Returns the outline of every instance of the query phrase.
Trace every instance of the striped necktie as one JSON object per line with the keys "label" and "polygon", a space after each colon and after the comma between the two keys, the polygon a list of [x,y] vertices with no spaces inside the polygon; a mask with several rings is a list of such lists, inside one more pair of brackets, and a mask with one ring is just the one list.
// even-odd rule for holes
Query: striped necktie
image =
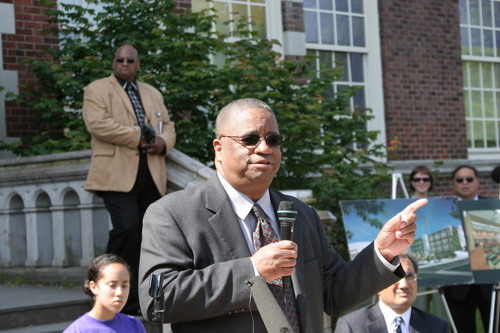
{"label": "striped necktie", "polygon": [[[267,283],[270,289],[288,320],[294,332],[299,333],[300,331],[300,326],[295,297],[290,279],[279,278]],[[266,245],[279,241],[279,237],[273,227],[266,219],[265,214],[260,206],[256,202],[252,208],[252,212],[257,219],[255,230],[253,233],[253,240],[255,251]]]}
{"label": "striped necktie", "polygon": [[394,320],[395,324],[393,332],[396,333],[402,333],[402,329],[401,326],[403,322],[403,318],[401,316],[397,316]]}

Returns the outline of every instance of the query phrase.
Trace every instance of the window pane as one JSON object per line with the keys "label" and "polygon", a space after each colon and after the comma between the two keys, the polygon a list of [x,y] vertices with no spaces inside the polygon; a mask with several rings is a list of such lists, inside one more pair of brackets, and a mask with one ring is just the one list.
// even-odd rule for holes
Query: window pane
{"label": "window pane", "polygon": [[500,57],[500,31],[495,31],[496,50],[496,56],[499,57]]}
{"label": "window pane", "polygon": [[470,93],[469,91],[465,91],[464,93],[464,97],[465,111],[466,117],[472,117],[472,114],[471,101],[469,97]]}
{"label": "window pane", "polygon": [[336,4],[336,10],[342,12],[348,12],[348,4],[347,0],[335,0]]}
{"label": "window pane", "polygon": [[474,141],[474,147],[477,148],[484,148],[484,140],[483,123],[479,121],[473,121]]}
{"label": "window pane", "polygon": [[479,69],[479,63],[477,62],[469,62],[470,78],[470,85],[471,87],[475,87],[477,88],[481,86],[480,80]]}
{"label": "window pane", "polygon": [[496,117],[499,118],[500,118],[500,92],[496,92],[495,94],[496,98]]}
{"label": "window pane", "polygon": [[326,44],[333,44],[335,43],[334,38],[333,15],[332,14],[328,14],[322,13],[320,14],[321,22],[321,43]]}
{"label": "window pane", "polygon": [[467,88],[470,86],[469,83],[469,73],[468,69],[469,67],[467,62],[463,62],[463,66],[462,64],[463,70],[463,77],[464,87]]}
{"label": "window pane", "polygon": [[471,33],[472,51],[472,55],[477,55],[481,56],[482,55],[481,42],[482,38],[481,37],[481,31],[478,29],[471,29]]}
{"label": "window pane", "polygon": [[484,107],[485,117],[488,118],[493,118],[495,115],[493,95],[493,92],[489,91],[485,91],[483,95],[484,97]]}
{"label": "window pane", "polygon": [[494,11],[495,23],[495,27],[500,28],[500,2],[494,2]]}
{"label": "window pane", "polygon": [[362,109],[366,108],[365,97],[364,88],[362,87],[356,87],[356,93],[353,99],[354,105],[352,106],[356,109]]}
{"label": "window pane", "polygon": [[473,25],[480,25],[479,6],[478,0],[469,0],[470,20],[470,24]]}
{"label": "window pane", "polygon": [[460,9],[460,24],[468,24],[468,19],[467,4],[467,0],[460,0],[460,5],[459,3]]}
{"label": "window pane", "polygon": [[251,0],[251,2],[256,3],[265,3],[265,0]]}
{"label": "window pane", "polygon": [[319,51],[319,57],[320,65],[320,69],[325,69],[332,68],[333,65],[332,60],[332,52],[326,51]]}
{"label": "window pane", "polygon": [[467,121],[466,123],[467,135],[468,141],[467,139],[468,144],[468,148],[473,148],[473,142],[472,138],[473,136],[471,122]]}
{"label": "window pane", "polygon": [[486,133],[487,135],[485,136],[486,140],[486,147],[489,148],[495,148],[496,146],[496,138],[495,131],[496,123],[493,121],[486,121],[485,124],[486,129]]}
{"label": "window pane", "polygon": [[481,118],[482,116],[482,106],[481,93],[478,91],[471,91],[472,117],[477,118]]}
{"label": "window pane", "polygon": [[354,13],[358,13],[360,14],[364,12],[363,7],[363,0],[351,0],[351,11]]}
{"label": "window pane", "polygon": [[216,10],[216,14],[218,18],[216,24],[216,30],[221,33],[224,34],[229,34],[230,32],[230,28],[228,24],[223,23],[229,21],[229,4],[225,3],[216,3],[218,2],[214,3],[214,7]]}
{"label": "window pane", "polygon": [[482,74],[483,88],[492,88],[493,86],[492,68],[491,63],[482,63]]}
{"label": "window pane", "polygon": [[245,24],[249,23],[248,12],[247,13],[248,8],[246,5],[238,4],[233,4],[232,9],[232,18],[233,20],[235,25]]}
{"label": "window pane", "polygon": [[363,58],[361,53],[351,53],[351,71],[352,81],[355,82],[364,82],[363,63]]}
{"label": "window pane", "polygon": [[492,3],[491,0],[487,0],[487,1],[484,0],[481,2],[482,6],[482,20],[483,18],[482,25],[484,26],[491,27],[492,25],[492,12],[491,7]]}
{"label": "window pane", "polygon": [[350,45],[350,36],[349,17],[346,15],[336,15],[337,25],[337,41],[338,45]]}
{"label": "window pane", "polygon": [[495,63],[493,69],[494,67],[494,74],[495,88],[500,88],[500,65],[499,63]]}
{"label": "window pane", "polygon": [[315,8],[313,9],[317,8],[317,0],[304,0],[304,8]]}
{"label": "window pane", "polygon": [[360,17],[352,17],[353,27],[353,45],[355,46],[359,46],[364,47],[365,45],[365,35],[364,18]]}
{"label": "window pane", "polygon": [[487,29],[483,30],[484,46],[484,55],[487,56],[494,56],[495,50],[494,51],[493,40],[493,31],[491,30],[485,30]]}
{"label": "window pane", "polygon": [[266,38],[266,31],[265,12],[265,8],[261,6],[252,6],[251,9],[251,14],[252,30],[257,32],[259,37],[263,39]]}
{"label": "window pane", "polygon": [[319,0],[319,8],[325,10],[333,10],[333,7],[332,0]]}
{"label": "window pane", "polygon": [[467,55],[471,53],[470,46],[469,33],[469,29],[465,28],[462,27],[460,30],[461,43],[462,49],[462,54],[467,54]]}
{"label": "window pane", "polygon": [[315,12],[311,12],[305,11],[304,14],[305,19],[306,41],[310,43],[317,43],[319,42],[318,33],[317,20],[317,16]]}
{"label": "window pane", "polygon": [[192,0],[192,11],[194,12],[198,12],[204,9],[208,9],[209,7],[209,2],[208,2],[205,0]]}
{"label": "window pane", "polygon": [[341,79],[341,81],[349,81],[349,74],[348,70],[349,70],[348,64],[347,53],[343,52],[335,52],[335,60],[336,66],[334,67],[342,67],[343,71]]}

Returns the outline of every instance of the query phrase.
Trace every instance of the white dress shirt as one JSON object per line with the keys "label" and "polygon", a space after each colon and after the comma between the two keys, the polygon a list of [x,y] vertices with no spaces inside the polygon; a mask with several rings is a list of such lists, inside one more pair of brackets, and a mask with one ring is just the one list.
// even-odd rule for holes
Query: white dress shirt
{"label": "white dress shirt", "polygon": [[402,333],[410,333],[409,326],[411,314],[411,306],[408,310],[401,314],[398,314],[383,302],[379,301],[379,305],[385,321],[387,329],[387,333],[393,333],[395,325],[395,318],[399,316],[402,317],[403,321],[400,326]]}

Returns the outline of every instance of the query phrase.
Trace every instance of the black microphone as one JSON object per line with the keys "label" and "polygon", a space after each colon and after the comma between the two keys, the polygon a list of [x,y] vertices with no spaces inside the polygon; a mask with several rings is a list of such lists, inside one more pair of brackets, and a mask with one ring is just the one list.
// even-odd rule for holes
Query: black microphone
{"label": "black microphone", "polygon": [[293,201],[281,201],[277,212],[280,223],[281,237],[282,240],[293,240],[293,232],[295,220],[296,220],[297,212],[295,205]]}
{"label": "black microphone", "polygon": [[498,184],[499,182],[500,184],[500,166],[497,166],[491,173],[491,177],[494,182]]}

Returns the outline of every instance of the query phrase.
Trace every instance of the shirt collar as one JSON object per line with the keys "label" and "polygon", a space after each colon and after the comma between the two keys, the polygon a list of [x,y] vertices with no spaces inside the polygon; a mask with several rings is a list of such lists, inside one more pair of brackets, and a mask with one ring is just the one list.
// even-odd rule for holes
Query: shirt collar
{"label": "shirt collar", "polygon": [[[379,306],[383,315],[386,325],[390,332],[392,332],[392,326],[396,317],[399,316],[403,318],[404,324],[408,329],[411,315],[411,306],[408,310],[401,314],[397,314],[394,310],[387,305],[381,301],[379,299]],[[407,329],[406,332],[410,331]]]}
{"label": "shirt collar", "polygon": [[133,82],[128,82],[123,80],[119,78],[115,75],[115,77],[118,81],[124,90],[127,90],[128,86],[130,85],[134,91],[138,91],[137,82],[136,80],[131,81]]}
{"label": "shirt collar", "polygon": [[[251,210],[255,202],[249,198],[249,197],[238,191],[230,184],[229,184],[219,172],[216,173],[223,187],[228,195],[231,202],[233,208],[239,218],[243,220],[247,217]],[[269,191],[268,189],[264,194],[257,202],[261,207],[266,215],[274,221],[275,221],[275,217],[274,210],[272,206]]]}

